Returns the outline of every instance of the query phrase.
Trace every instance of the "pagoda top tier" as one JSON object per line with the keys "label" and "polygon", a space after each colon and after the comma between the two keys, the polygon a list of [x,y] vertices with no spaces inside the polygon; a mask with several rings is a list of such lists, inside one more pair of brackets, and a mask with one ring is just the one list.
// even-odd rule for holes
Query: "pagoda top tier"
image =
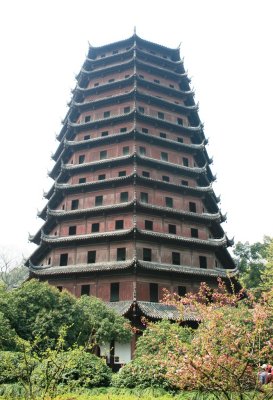
{"label": "pagoda top tier", "polygon": [[163,57],[165,56],[173,61],[180,61],[180,47],[175,48],[171,48],[163,46],[159,44],[148,41],[141,38],[135,33],[131,37],[119,41],[104,45],[95,47],[89,44],[88,59],[96,59],[97,56],[103,52],[109,52],[115,49],[116,51],[119,47],[121,49],[128,48],[128,49],[136,45],[138,48],[145,47],[146,49],[150,49],[151,55],[154,52],[161,54]]}

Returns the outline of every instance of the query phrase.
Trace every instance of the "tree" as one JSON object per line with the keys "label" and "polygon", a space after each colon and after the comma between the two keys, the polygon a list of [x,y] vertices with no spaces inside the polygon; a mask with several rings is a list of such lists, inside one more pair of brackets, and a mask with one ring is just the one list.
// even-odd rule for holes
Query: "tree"
{"label": "tree", "polygon": [[131,334],[128,324],[125,319],[106,306],[101,300],[91,297],[84,296],[78,299],[66,291],[60,292],[54,287],[46,283],[42,283],[36,280],[32,280],[25,283],[18,288],[8,291],[0,287],[0,311],[9,322],[11,328],[15,330],[16,334],[21,338],[32,343],[36,340],[36,344],[41,351],[48,347],[54,348],[61,328],[66,327],[65,347],[67,348],[76,343],[80,345],[92,345],[112,340],[129,341]]}
{"label": "tree", "polygon": [[270,242],[267,247],[266,252],[266,261],[265,266],[261,274],[261,282],[260,286],[262,290],[267,291],[269,291],[273,289],[273,239],[271,239]]}
{"label": "tree", "polygon": [[[184,298],[178,298],[172,299],[170,295],[167,299],[168,303],[175,305],[181,310],[183,318],[183,309],[191,307],[199,316],[200,324],[190,346],[185,347],[179,340],[175,339],[176,352],[169,352],[168,359],[163,362],[167,369],[166,378],[179,388],[197,389],[204,392],[214,393],[216,398],[224,397],[228,400],[236,398],[241,399],[247,398],[249,390],[254,391],[252,399],[257,398],[257,373],[259,365],[268,360],[271,354],[273,328],[271,323],[273,316],[272,300],[273,294],[257,302],[250,298],[242,299],[242,293],[234,294],[229,294],[220,280],[218,290],[213,290],[203,283],[197,294],[189,294]],[[270,393],[266,398],[270,398],[273,394],[272,388]],[[209,297],[211,301],[207,302]]]}
{"label": "tree", "polygon": [[28,276],[28,269],[24,265],[24,257],[12,254],[12,252],[7,249],[0,249],[0,281],[2,281],[8,289],[15,287],[22,283]]}
{"label": "tree", "polygon": [[[263,242],[256,242],[252,244],[248,242],[242,243],[243,242],[238,242],[235,247],[234,253],[236,257],[236,261],[240,274],[240,280],[243,286],[247,289],[252,289],[257,290],[260,286],[262,282],[262,274],[265,268],[267,251],[269,245],[271,241],[270,238],[265,236]],[[260,291],[258,290],[258,291],[260,295]]]}

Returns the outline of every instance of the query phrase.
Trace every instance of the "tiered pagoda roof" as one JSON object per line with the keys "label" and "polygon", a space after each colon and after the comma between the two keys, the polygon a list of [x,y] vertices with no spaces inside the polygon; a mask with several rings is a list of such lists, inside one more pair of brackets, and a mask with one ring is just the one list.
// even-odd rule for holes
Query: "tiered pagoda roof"
{"label": "tiered pagoda roof", "polygon": [[[27,262],[31,276],[47,280],[53,284],[71,290],[83,285],[96,286],[95,293],[103,293],[106,284],[118,283],[127,285],[119,300],[110,301],[106,294],[98,295],[125,316],[133,309],[155,319],[168,315],[175,316],[175,310],[166,309],[164,305],[149,300],[149,293],[142,288],[148,284],[168,287],[172,292],[178,287],[193,289],[203,280],[215,283],[218,277],[228,280],[236,277],[237,271],[227,248],[233,244],[226,236],[221,224],[225,219],[218,206],[220,199],[214,192],[212,185],[215,178],[211,170],[212,161],[206,150],[207,141],[187,73],[180,55],[180,49],[171,49],[142,39],[135,34],[128,39],[98,47],[89,47],[88,54],[77,77],[77,81],[61,131],[57,136],[59,144],[51,158],[56,162],[49,175],[55,182],[44,196],[48,203],[38,214],[44,221],[43,226],[29,239],[39,245]],[[125,249],[125,259],[119,259],[114,255],[119,248]],[[143,256],[146,249],[151,256]],[[91,252],[96,259],[89,259]]]}

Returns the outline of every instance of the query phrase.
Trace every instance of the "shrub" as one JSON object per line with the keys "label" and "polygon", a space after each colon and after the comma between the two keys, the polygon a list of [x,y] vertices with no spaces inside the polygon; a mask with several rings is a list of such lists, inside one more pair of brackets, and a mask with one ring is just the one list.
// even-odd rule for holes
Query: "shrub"
{"label": "shrub", "polygon": [[0,384],[7,383],[12,383],[18,381],[18,378],[21,377],[23,371],[22,370],[21,366],[23,358],[23,354],[19,352],[4,351],[0,351]]}
{"label": "shrub", "polygon": [[86,352],[81,348],[77,348],[69,351],[60,353],[53,357],[50,353],[46,359],[45,357],[34,372],[37,384],[44,388],[50,388],[54,391],[57,385],[64,385],[70,388],[81,387],[89,388],[101,386],[109,386],[111,379],[111,369],[106,365],[105,361],[92,354]]}

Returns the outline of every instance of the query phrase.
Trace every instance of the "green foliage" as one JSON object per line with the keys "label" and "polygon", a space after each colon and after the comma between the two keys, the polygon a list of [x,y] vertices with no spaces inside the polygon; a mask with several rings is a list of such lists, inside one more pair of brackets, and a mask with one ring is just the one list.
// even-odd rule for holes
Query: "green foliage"
{"label": "green foliage", "polygon": [[16,340],[17,336],[15,330],[11,328],[9,320],[6,318],[4,314],[0,311],[0,349],[5,350],[13,350],[13,352],[16,348]]}
{"label": "green foliage", "polygon": [[267,291],[271,290],[273,287],[273,239],[271,239],[267,247],[266,252],[266,263],[264,268],[261,274],[261,280],[262,282],[260,286],[262,290]]}
{"label": "green foliage", "polygon": [[92,344],[110,342],[115,340],[121,343],[127,342],[130,340],[132,333],[128,322],[123,317],[118,315],[117,313],[110,309],[100,300],[98,298],[86,296],[83,296],[77,300],[77,304],[81,317],[80,325],[81,327],[81,344],[87,343]]}
{"label": "green foliage", "polygon": [[[243,242],[238,242],[235,247],[234,252],[239,271],[240,271],[240,279],[243,286],[247,289],[258,289],[262,282],[262,275],[265,268],[268,247],[271,241],[270,237],[264,237],[263,243],[259,242],[252,244],[248,242],[242,243]],[[260,294],[260,290],[258,290],[258,294]]]}
{"label": "green foliage", "polygon": [[21,373],[20,368],[22,368],[23,354],[24,353],[17,352],[5,351],[1,351],[0,354],[0,384],[17,382],[20,377]]}
{"label": "green foliage", "polygon": [[[4,287],[0,287],[0,319],[11,334],[12,330],[22,339],[32,342],[35,340],[37,348],[42,351],[48,347],[54,348],[61,328],[66,326],[66,335],[64,347],[68,348],[72,346],[76,343],[79,345],[93,345],[96,343],[108,342],[112,340],[117,340],[120,342],[129,341],[131,334],[128,324],[125,319],[111,310],[100,300],[96,298],[84,296],[78,300],[66,291],[61,292],[48,284],[32,280],[25,283],[20,287],[10,291],[6,291]],[[0,349],[12,349],[10,340],[3,343],[4,337],[0,328]]]}
{"label": "green foliage", "polygon": [[171,384],[169,380],[166,378],[167,368],[161,361],[167,358],[169,352],[176,352],[176,339],[186,345],[190,343],[193,333],[191,329],[182,327],[175,323],[171,323],[165,320],[155,323],[150,323],[147,328],[137,342],[137,346],[134,359],[122,368],[113,378],[112,383],[114,386],[131,388],[135,387],[148,388],[148,387],[170,389],[175,389],[175,385]]}
{"label": "green foliage", "polygon": [[56,350],[49,350],[35,370],[34,375],[36,380],[36,384],[45,389],[49,393],[56,390],[57,385],[62,385],[71,390],[78,387],[90,388],[100,386],[109,386],[111,379],[111,369],[106,365],[105,361],[92,354],[85,352],[83,348],[75,348],[67,351],[56,353]]}

